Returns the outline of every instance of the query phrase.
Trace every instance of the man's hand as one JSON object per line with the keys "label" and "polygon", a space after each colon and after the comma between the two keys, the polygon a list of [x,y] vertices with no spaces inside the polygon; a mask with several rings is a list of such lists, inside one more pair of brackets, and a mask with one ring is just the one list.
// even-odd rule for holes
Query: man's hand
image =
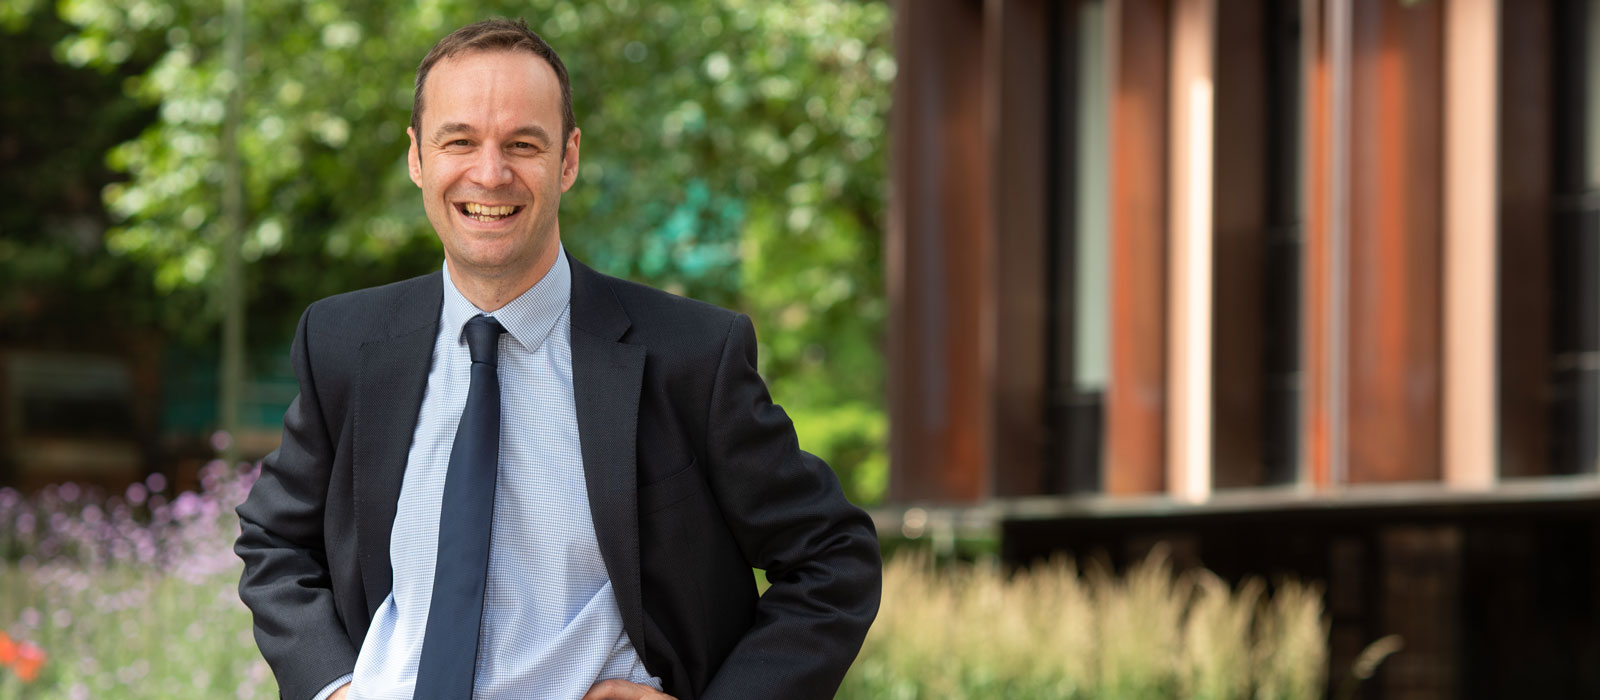
{"label": "man's hand", "polygon": [[585,695],[581,700],[677,700],[674,697],[645,685],[638,684],[618,679],[608,679],[596,683]]}
{"label": "man's hand", "polygon": [[326,700],[345,700],[351,687],[351,683],[346,683],[346,684],[337,689],[326,698]]}

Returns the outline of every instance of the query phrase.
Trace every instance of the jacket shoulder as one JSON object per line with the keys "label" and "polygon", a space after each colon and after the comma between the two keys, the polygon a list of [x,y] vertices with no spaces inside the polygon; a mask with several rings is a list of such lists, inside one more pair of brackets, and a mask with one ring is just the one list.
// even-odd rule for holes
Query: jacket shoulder
{"label": "jacket shoulder", "polygon": [[438,271],[428,274],[388,284],[341,293],[314,302],[306,310],[302,328],[321,340],[338,339],[357,344],[368,340],[392,336],[436,322],[442,301],[442,275]]}
{"label": "jacket shoulder", "polygon": [[642,284],[607,276],[607,281],[632,323],[626,340],[648,344],[668,342],[673,345],[711,343],[719,348],[727,336],[731,323],[742,314],[703,301],[681,296]]}

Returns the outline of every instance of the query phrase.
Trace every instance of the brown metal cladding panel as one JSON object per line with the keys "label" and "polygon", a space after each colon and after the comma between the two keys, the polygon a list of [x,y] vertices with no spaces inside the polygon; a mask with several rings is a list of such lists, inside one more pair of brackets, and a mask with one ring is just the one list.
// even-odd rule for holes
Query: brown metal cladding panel
{"label": "brown metal cladding panel", "polygon": [[897,71],[892,122],[892,190],[886,258],[891,302],[888,357],[891,422],[890,499],[897,501],[973,501],[983,496],[986,440],[980,358],[981,304],[984,297],[982,254],[989,224],[988,149],[983,134],[983,76],[982,6],[965,0],[934,0],[897,3],[895,30]]}
{"label": "brown metal cladding panel", "polygon": [[1164,489],[1166,383],[1165,370],[1166,326],[1168,65],[1169,5],[1163,0],[1125,0],[1120,3],[1117,66],[1113,99],[1111,284],[1111,378],[1106,404],[1107,440],[1105,486],[1109,494],[1157,493]]}
{"label": "brown metal cladding panel", "polygon": [[1045,276],[1048,257],[1048,119],[1050,92],[1049,9],[1045,0],[991,0],[988,6],[989,74],[990,138],[994,148],[993,181],[994,225],[991,250],[994,333],[987,360],[992,404],[990,460],[994,496],[1036,495],[1043,492],[1046,433],[1045,412],[1048,289]]}
{"label": "brown metal cladding panel", "polygon": [[1266,241],[1266,105],[1262,0],[1218,0],[1217,10],[1214,190],[1213,433],[1213,486],[1222,488],[1259,485],[1264,479],[1261,449],[1263,378],[1263,270]]}
{"label": "brown metal cladding panel", "polygon": [[1348,408],[1349,412],[1348,476],[1350,483],[1440,479],[1440,395],[1442,143],[1441,94],[1442,78],[1441,3],[1402,4],[1388,0],[1359,0],[1355,7],[1353,30],[1352,118]]}
{"label": "brown metal cladding panel", "polygon": [[1501,463],[1502,475],[1510,477],[1542,475],[1550,473],[1549,412],[1545,386],[1550,372],[1549,219],[1551,185],[1551,71],[1549,47],[1551,39],[1549,0],[1528,0],[1518,3],[1515,10],[1502,12],[1501,90],[1499,239],[1500,312],[1498,378]]}
{"label": "brown metal cladding panel", "polygon": [[1329,176],[1332,158],[1330,56],[1326,28],[1322,21],[1327,11],[1324,1],[1307,2],[1303,35],[1310,46],[1306,85],[1306,258],[1304,296],[1305,340],[1303,347],[1306,384],[1306,413],[1308,478],[1313,485],[1324,486],[1331,483],[1328,400],[1330,393],[1329,381],[1328,332],[1330,317],[1329,274],[1332,251],[1329,225],[1331,209]]}

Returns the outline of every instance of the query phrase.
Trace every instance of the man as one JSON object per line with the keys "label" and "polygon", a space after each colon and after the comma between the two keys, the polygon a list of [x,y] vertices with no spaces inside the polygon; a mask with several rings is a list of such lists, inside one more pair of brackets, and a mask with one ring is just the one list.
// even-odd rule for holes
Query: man
{"label": "man", "polygon": [[[798,449],[792,425],[756,375],[752,324],[741,315],[598,274],[563,252],[557,214],[559,200],[578,174],[581,132],[574,125],[566,70],[554,51],[520,21],[492,20],[464,27],[439,42],[418,67],[408,162],[446,256],[441,272],[321,300],[302,315],[291,353],[301,392],[286,412],[284,436],[240,512],[241,597],[253,612],[256,638],[286,698],[459,700],[513,698],[606,700],[830,697],[856,653],[877,608],[882,567],[870,521],[846,501],[826,464]],[[750,567],[765,568],[771,587],[758,598]]]}

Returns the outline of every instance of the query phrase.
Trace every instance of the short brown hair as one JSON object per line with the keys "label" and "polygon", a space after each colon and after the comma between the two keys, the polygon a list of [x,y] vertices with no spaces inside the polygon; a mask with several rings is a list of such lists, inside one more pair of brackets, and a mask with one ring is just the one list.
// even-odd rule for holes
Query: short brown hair
{"label": "short brown hair", "polygon": [[411,125],[418,138],[422,137],[420,125],[423,108],[423,92],[426,79],[433,65],[445,58],[472,51],[528,51],[548,63],[556,74],[560,88],[562,113],[562,153],[575,125],[568,73],[560,58],[551,46],[529,28],[524,20],[496,18],[473,23],[456,30],[436,43],[419,65],[416,76]]}

